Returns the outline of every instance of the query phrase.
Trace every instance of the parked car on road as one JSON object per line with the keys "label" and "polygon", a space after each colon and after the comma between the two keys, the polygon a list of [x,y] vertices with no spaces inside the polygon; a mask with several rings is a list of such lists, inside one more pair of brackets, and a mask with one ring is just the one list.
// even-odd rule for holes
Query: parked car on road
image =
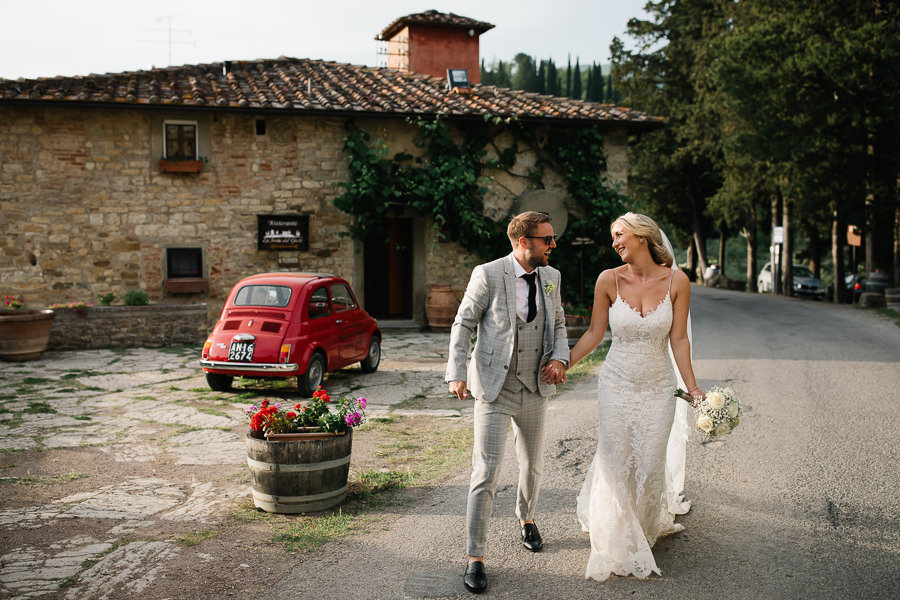
{"label": "parked car on road", "polygon": [[[793,284],[792,295],[797,296],[810,296],[820,300],[825,296],[825,287],[822,281],[814,276],[811,270],[804,266],[796,263],[793,266]],[[760,293],[773,291],[773,283],[771,263],[767,262],[759,273],[757,281],[757,289]]]}
{"label": "parked car on road", "polygon": [[862,293],[866,291],[866,277],[861,274],[850,274],[845,276],[846,296],[846,302],[857,303]]}
{"label": "parked car on road", "polygon": [[297,375],[299,392],[308,398],[323,381],[325,373],[359,362],[363,372],[374,372],[379,366],[381,355],[381,334],[376,321],[360,307],[347,281],[334,275],[283,272],[254,275],[238,282],[229,294],[220,317],[203,347],[200,364],[211,389],[221,391],[230,390],[235,376],[245,376],[257,378],[287,378]]}

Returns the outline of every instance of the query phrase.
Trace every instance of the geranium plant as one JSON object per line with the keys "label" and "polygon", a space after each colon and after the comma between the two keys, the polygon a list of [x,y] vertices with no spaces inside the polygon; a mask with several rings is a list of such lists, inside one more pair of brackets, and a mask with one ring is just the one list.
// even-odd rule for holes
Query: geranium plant
{"label": "geranium plant", "polygon": [[311,427],[320,432],[340,433],[364,423],[366,419],[364,410],[368,402],[363,397],[355,398],[343,397],[334,402],[321,386],[314,392],[312,400],[307,403],[298,403],[291,407],[285,407],[278,403],[271,403],[268,399],[264,399],[259,406],[253,405],[244,410],[250,419],[250,429],[264,433],[290,433],[304,431]]}
{"label": "geranium plant", "polygon": [[51,310],[71,310],[81,318],[85,318],[87,313],[88,309],[93,307],[93,303],[74,302],[64,304],[56,303],[47,307]]}
{"label": "geranium plant", "polygon": [[11,310],[17,310],[21,309],[24,305],[24,298],[6,295],[5,298],[5,308]]}

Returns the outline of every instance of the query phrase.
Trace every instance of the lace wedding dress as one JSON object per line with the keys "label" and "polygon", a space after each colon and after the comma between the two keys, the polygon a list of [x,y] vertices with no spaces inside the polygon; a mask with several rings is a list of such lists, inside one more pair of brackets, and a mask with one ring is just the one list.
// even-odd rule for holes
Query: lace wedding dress
{"label": "lace wedding dress", "polygon": [[[599,427],[597,449],[577,501],[577,515],[584,531],[590,532],[591,550],[585,577],[601,581],[613,574],[646,578],[651,572],[660,573],[650,549],[659,537],[681,531],[683,526],[674,522],[674,515],[687,513],[691,505],[681,497],[684,474],[686,407],[677,407],[675,397],[676,377],[668,351],[668,335],[674,315],[670,291],[655,309],[643,316],[619,296],[617,279],[617,298],[608,311],[613,343],[599,374]],[[681,414],[675,427],[676,407]]]}

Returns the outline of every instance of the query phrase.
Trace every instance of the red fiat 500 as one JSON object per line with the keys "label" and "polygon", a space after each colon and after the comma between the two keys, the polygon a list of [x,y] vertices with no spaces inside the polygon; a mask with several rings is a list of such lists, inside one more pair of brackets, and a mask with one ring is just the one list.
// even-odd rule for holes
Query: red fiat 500
{"label": "red fiat 500", "polygon": [[359,306],[349,284],[343,279],[332,275],[284,272],[254,275],[239,282],[231,291],[218,321],[204,345],[200,362],[210,388],[219,391],[230,390],[234,376],[281,378],[297,376],[299,392],[309,398],[321,383],[325,373],[359,362],[364,372],[374,372],[381,361],[381,334],[374,319]]}

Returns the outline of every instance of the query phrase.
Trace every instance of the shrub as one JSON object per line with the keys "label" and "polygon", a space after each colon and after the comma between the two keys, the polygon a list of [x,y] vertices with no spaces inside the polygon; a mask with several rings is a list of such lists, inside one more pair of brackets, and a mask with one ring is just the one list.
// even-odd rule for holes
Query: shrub
{"label": "shrub", "polygon": [[132,306],[147,305],[149,302],[149,297],[146,292],[138,290],[129,290],[125,295],[124,299],[125,305]]}

